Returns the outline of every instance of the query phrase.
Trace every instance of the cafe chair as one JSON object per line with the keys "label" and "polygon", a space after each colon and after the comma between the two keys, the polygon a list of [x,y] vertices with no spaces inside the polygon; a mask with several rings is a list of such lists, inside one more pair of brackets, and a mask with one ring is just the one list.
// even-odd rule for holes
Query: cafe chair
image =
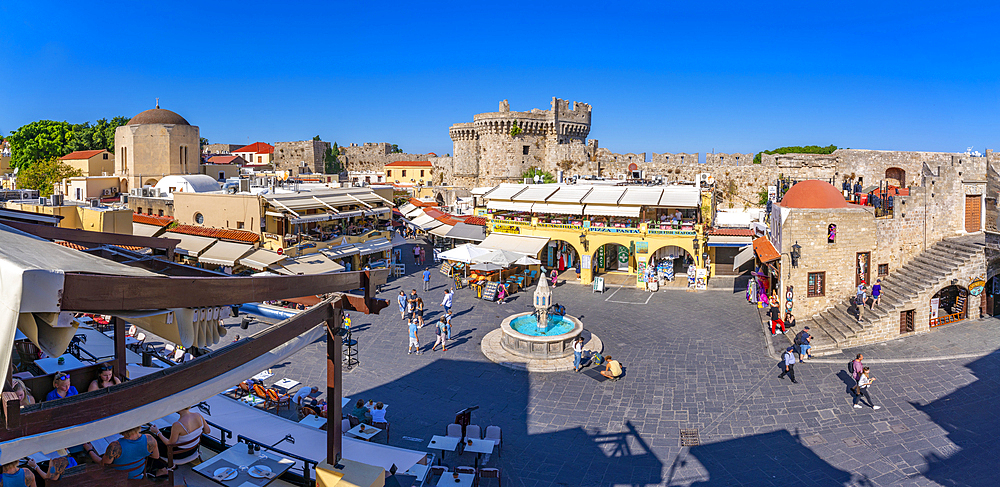
{"label": "cafe chair", "polygon": [[453,422],[452,424],[447,425],[446,430],[446,437],[462,438],[462,426]]}
{"label": "cafe chair", "polygon": [[136,352],[139,353],[144,344],[146,337],[145,333],[139,332],[136,336],[135,334],[136,343],[131,345],[131,349]]}
{"label": "cafe chair", "polygon": [[126,336],[135,336],[137,332],[137,327],[134,325],[130,325],[126,333]]}
{"label": "cafe chair", "polygon": [[476,425],[468,425],[466,428],[466,438],[477,439],[482,439],[481,430],[480,426]]}
{"label": "cafe chair", "polygon": [[362,421],[358,418],[351,414],[348,414],[346,419],[347,419],[349,423],[351,428],[360,425]]}
{"label": "cafe chair", "polygon": [[246,381],[239,383],[235,393],[236,398],[248,396],[250,393],[250,387]]}
{"label": "cafe chair", "polygon": [[430,466],[430,473],[428,479],[429,481],[430,476],[436,475],[441,476],[445,475],[448,471],[447,467],[443,466]]}
{"label": "cafe chair", "polygon": [[500,449],[502,446],[502,432],[501,428],[497,426],[492,425],[487,427],[484,439],[487,440],[492,440],[495,444],[497,449],[498,457],[501,450]]}
{"label": "cafe chair", "polygon": [[346,435],[348,430],[352,429],[351,422],[347,419],[342,419],[342,434]]}
{"label": "cafe chair", "polygon": [[466,474],[471,474],[475,475],[477,470],[473,467],[465,466],[458,466],[454,469],[457,473]]}
{"label": "cafe chair", "polygon": [[303,407],[299,408],[299,418],[300,420],[310,415],[320,416],[315,410],[307,406]]}
{"label": "cafe chair", "polygon": [[27,371],[29,365],[33,364],[40,356],[40,349],[29,341],[26,340],[14,341],[15,348],[17,352],[20,362],[21,371]]}
{"label": "cafe chair", "polygon": [[266,389],[265,392],[269,403],[274,405],[276,413],[281,411],[280,410],[283,405],[290,410],[291,396],[287,394],[280,394],[273,388],[271,389]]}
{"label": "cafe chair", "polygon": [[501,479],[500,472],[499,468],[491,468],[485,467],[479,469],[479,475],[481,479],[488,478],[493,478],[497,479],[497,487],[501,487]]}
{"label": "cafe chair", "polygon": [[387,420],[386,422],[373,422],[371,426],[382,429],[385,433],[386,437],[386,444],[388,444],[389,438],[389,432],[390,424]]}

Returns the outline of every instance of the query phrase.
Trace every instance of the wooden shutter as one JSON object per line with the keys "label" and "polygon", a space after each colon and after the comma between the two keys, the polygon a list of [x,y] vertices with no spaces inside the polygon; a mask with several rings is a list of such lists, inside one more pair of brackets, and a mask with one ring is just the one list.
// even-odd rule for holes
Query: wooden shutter
{"label": "wooden shutter", "polygon": [[966,195],[965,216],[965,230],[971,233],[980,231],[981,227],[981,195]]}

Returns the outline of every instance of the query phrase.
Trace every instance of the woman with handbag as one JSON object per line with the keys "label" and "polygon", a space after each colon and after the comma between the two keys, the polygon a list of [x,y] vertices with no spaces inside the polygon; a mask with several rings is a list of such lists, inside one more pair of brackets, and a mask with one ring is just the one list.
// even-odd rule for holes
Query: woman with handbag
{"label": "woman with handbag", "polygon": [[858,405],[861,396],[863,395],[867,400],[869,405],[875,410],[881,409],[881,406],[875,405],[874,404],[868,391],[870,385],[874,382],[875,378],[870,377],[869,371],[869,367],[865,366],[863,369],[858,381],[857,390],[854,399],[854,408],[863,408],[859,403]]}

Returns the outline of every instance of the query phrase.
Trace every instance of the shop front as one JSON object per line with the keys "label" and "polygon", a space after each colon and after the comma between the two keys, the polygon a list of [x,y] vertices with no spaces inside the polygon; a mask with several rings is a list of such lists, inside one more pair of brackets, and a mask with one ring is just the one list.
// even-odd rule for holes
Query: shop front
{"label": "shop front", "polygon": [[942,289],[933,295],[929,303],[930,309],[930,315],[929,320],[931,328],[964,320],[968,317],[969,292],[966,288],[956,285],[951,285]]}

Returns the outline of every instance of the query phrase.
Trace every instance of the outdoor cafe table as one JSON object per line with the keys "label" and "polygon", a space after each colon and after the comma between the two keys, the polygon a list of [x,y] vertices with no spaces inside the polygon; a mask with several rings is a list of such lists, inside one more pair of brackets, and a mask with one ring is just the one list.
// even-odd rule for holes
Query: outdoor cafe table
{"label": "outdoor cafe table", "polygon": [[475,479],[475,474],[470,474],[458,473],[458,482],[455,481],[454,473],[444,473],[439,479],[436,485],[439,487],[471,487]]}
{"label": "outdoor cafe table", "polygon": [[[360,424],[354,427],[347,431],[347,433],[362,439],[369,441],[382,430],[378,428],[368,425]],[[363,432],[360,429],[363,425],[365,428]]]}
{"label": "outdoor cafe table", "polygon": [[466,444],[464,451],[469,452],[476,452],[476,457],[475,466],[478,470],[481,455],[485,453],[491,453],[495,447],[495,442],[491,440],[487,440],[472,438],[467,438],[465,442],[472,441],[472,445]]}
{"label": "outdoor cafe table", "polygon": [[[266,452],[266,458],[262,458],[257,454],[247,454],[247,444],[239,443],[193,468],[193,470],[221,485],[237,487],[260,487],[268,485],[295,464],[291,459],[282,458],[271,452]],[[241,466],[251,467],[255,465],[263,465],[269,467],[275,475],[270,478],[257,478],[250,476],[248,472],[240,470]],[[225,467],[231,467],[237,469],[237,476],[227,481],[220,481],[212,479],[215,471]]]}
{"label": "outdoor cafe table", "polygon": [[327,418],[322,417],[310,414],[305,417],[299,421],[299,424],[319,429],[327,423]]}
{"label": "outdoor cafe table", "polygon": [[299,382],[288,378],[284,378],[278,381],[272,385],[275,387],[280,388],[287,392],[292,388],[301,383]]}
{"label": "outdoor cafe table", "polygon": [[436,435],[431,438],[428,448],[441,450],[443,454],[439,458],[438,464],[441,465],[441,459],[445,451],[455,451],[461,439],[457,437],[439,436]]}
{"label": "outdoor cafe table", "polygon": [[[57,371],[69,371],[87,366],[88,365],[82,362],[71,354],[65,354],[58,357],[54,357],[35,360],[34,364],[46,374],[53,373]],[[60,365],[57,361],[61,358],[64,359],[64,363]]]}

